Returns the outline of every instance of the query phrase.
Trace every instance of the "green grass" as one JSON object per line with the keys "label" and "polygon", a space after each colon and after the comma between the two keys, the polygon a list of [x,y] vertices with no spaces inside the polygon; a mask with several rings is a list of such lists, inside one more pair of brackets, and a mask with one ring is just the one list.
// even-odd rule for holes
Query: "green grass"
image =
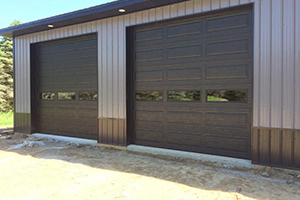
{"label": "green grass", "polygon": [[212,96],[208,96],[207,99],[207,101],[216,102],[223,101],[227,101],[229,100],[218,97]]}
{"label": "green grass", "polygon": [[12,111],[7,113],[0,112],[0,128],[12,127],[13,125],[13,121],[14,115]]}

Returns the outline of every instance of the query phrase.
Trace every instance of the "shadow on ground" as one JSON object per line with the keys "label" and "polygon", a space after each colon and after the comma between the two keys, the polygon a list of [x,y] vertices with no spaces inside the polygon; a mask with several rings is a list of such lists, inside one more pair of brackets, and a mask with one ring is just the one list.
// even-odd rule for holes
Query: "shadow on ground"
{"label": "shadow on ground", "polygon": [[[101,147],[96,147],[72,144],[48,140],[43,140],[46,146],[29,147],[7,150],[13,146],[25,140],[19,137],[8,140],[0,140],[0,151],[7,152],[14,152],[23,155],[32,156],[39,159],[53,159],[89,166],[93,168],[116,171],[125,173],[154,178],[180,184],[198,189],[215,192],[215,191],[232,193],[235,199],[245,199],[249,198],[258,199],[299,199],[300,195],[300,185],[296,183],[290,185],[286,184],[286,180],[290,175],[275,171],[269,173],[274,178],[265,178],[260,175],[261,171],[249,170],[236,170],[215,167],[195,161],[189,160],[183,160],[160,156],[162,157],[144,155],[130,152]],[[213,199],[222,199],[222,195],[221,197]]]}

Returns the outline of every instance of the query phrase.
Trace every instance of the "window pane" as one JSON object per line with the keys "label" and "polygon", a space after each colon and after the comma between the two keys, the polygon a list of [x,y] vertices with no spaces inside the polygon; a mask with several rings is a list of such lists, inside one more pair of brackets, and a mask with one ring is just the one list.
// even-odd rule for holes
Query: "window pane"
{"label": "window pane", "polygon": [[75,92],[58,92],[58,99],[61,100],[75,100]]}
{"label": "window pane", "polygon": [[230,102],[228,101],[235,102],[247,102],[247,90],[208,90],[206,91],[207,95],[207,101],[212,102]]}
{"label": "window pane", "polygon": [[136,91],[136,100],[140,100],[153,101],[161,101],[163,98],[163,92],[161,91]]}
{"label": "window pane", "polygon": [[40,94],[40,99],[45,100],[55,100],[55,93],[51,92],[43,92],[41,93]]}
{"label": "window pane", "polygon": [[175,101],[200,101],[200,91],[168,91],[168,100]]}
{"label": "window pane", "polygon": [[88,100],[90,101],[97,100],[97,92],[79,92],[79,100]]}

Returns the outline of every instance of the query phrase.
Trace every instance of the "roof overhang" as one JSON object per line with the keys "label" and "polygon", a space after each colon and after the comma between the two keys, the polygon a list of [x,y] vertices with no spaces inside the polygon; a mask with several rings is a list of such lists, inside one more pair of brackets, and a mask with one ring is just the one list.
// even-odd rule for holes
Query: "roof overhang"
{"label": "roof overhang", "polygon": [[[118,16],[131,13],[163,6],[181,2],[188,1],[189,0],[120,0],[112,2],[80,10],[64,14],[35,21],[11,27],[0,29],[0,36],[14,37],[53,29],[87,22],[102,19]],[[127,11],[124,13],[119,12],[119,9],[124,9]],[[48,25],[50,24],[54,25],[54,28],[49,28]]]}

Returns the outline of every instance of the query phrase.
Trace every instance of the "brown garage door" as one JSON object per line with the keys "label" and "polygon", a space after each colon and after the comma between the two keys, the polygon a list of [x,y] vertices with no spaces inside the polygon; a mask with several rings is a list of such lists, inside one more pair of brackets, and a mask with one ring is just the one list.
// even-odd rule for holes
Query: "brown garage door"
{"label": "brown garage door", "polygon": [[132,128],[134,135],[133,142],[136,144],[197,152],[241,158],[250,158],[252,106],[252,79],[253,69],[252,65],[253,43],[252,12],[250,7],[241,7],[237,9],[227,10],[153,24],[134,27],[131,32],[132,50],[132,94],[133,102],[132,113],[133,117]]}
{"label": "brown garage door", "polygon": [[97,139],[97,134],[98,130],[97,119],[98,112],[97,95],[98,88],[97,83],[97,40],[96,35],[85,36],[43,43],[36,46],[36,61],[38,89],[37,95],[39,95],[38,102],[38,132],[61,135],[86,138]]}

